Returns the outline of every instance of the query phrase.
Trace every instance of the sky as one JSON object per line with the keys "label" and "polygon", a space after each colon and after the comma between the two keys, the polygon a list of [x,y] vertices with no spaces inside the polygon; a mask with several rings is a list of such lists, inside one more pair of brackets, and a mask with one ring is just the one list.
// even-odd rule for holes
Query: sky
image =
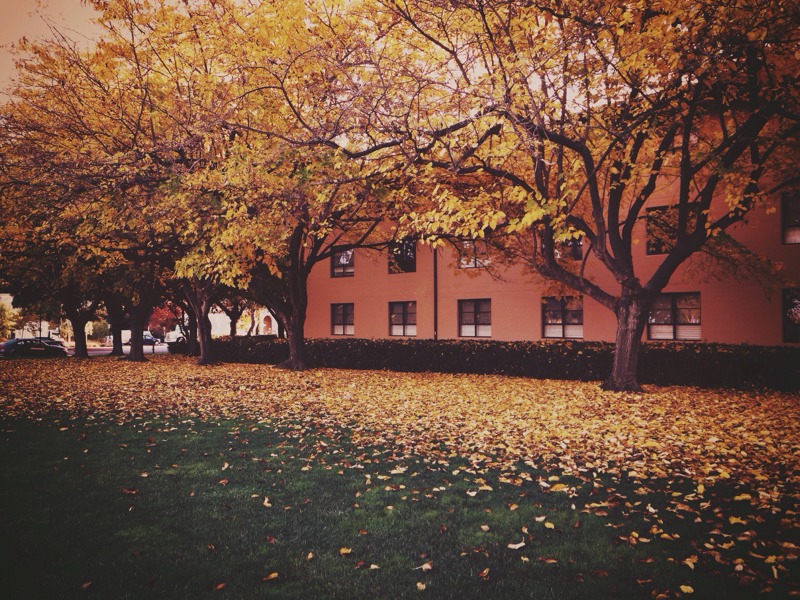
{"label": "sky", "polygon": [[14,0],[5,3],[0,18],[0,90],[6,90],[11,83],[14,73],[13,59],[9,46],[24,36],[30,39],[43,39],[49,37],[48,21],[79,43],[88,42],[96,33],[97,29],[91,22],[95,10],[78,0]]}

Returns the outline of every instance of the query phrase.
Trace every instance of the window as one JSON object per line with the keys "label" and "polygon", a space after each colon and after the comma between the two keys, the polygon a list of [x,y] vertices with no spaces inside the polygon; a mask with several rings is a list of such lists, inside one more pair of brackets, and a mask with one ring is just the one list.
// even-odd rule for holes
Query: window
{"label": "window", "polygon": [[[673,248],[677,239],[677,231],[679,216],[679,207],[675,205],[649,208],[646,212],[646,227],[647,245],[646,250],[648,255],[668,254]],[[689,232],[694,230],[699,208],[697,202],[689,205],[689,217],[684,231]]]}
{"label": "window", "polygon": [[354,274],[354,250],[350,249],[351,250],[337,251],[333,253],[331,264],[331,277],[352,277]]}
{"label": "window", "polygon": [[800,288],[788,289],[783,291],[783,341],[787,343],[800,343]]}
{"label": "window", "polygon": [[800,244],[800,192],[795,191],[791,193],[783,193],[781,200],[782,241],[785,244]]}
{"label": "window", "polygon": [[700,293],[668,293],[659,295],[653,303],[648,320],[648,340],[701,340],[701,324]]}
{"label": "window", "polygon": [[416,302],[410,301],[408,302],[393,302],[389,303],[389,332],[391,336],[416,336]]}
{"label": "window", "polygon": [[463,241],[458,244],[459,258],[459,269],[480,268],[485,268],[489,262],[486,245],[476,240]]}
{"label": "window", "polygon": [[583,296],[565,296],[563,297],[542,297],[542,312],[543,338],[583,338]]}
{"label": "window", "polygon": [[331,304],[331,313],[332,335],[354,335],[354,303],[346,303],[344,304]]}
{"label": "window", "polygon": [[570,239],[556,244],[554,252],[556,260],[557,259],[580,261],[583,257],[583,238],[578,238],[576,239]]}
{"label": "window", "polygon": [[477,300],[458,300],[459,322],[459,336],[464,337],[491,337],[491,300],[487,299],[481,299]]}
{"label": "window", "polygon": [[417,244],[415,238],[404,238],[403,240],[389,243],[388,250],[389,258],[388,262],[389,266],[389,273],[393,274],[402,273],[409,273],[416,272],[416,248]]}

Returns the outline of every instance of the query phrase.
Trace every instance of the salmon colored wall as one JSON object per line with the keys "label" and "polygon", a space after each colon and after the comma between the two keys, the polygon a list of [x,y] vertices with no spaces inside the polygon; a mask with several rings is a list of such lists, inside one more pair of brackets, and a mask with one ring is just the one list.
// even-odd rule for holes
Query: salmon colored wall
{"label": "salmon colored wall", "polygon": [[[372,338],[389,337],[388,304],[394,301],[417,301],[417,338],[434,338],[433,295],[433,249],[419,244],[416,273],[388,274],[387,253],[364,250],[356,251],[353,277],[331,278],[329,263],[316,265],[309,279],[309,302],[306,335],[310,337],[331,337],[330,308],[331,303],[354,303],[355,337]],[[781,287],[788,287],[779,283],[770,291],[745,274],[712,269],[701,259],[693,258],[678,269],[664,292],[701,292],[701,334],[704,341],[774,345],[782,343]],[[547,284],[521,268],[511,268],[504,271],[500,280],[484,269],[457,269],[457,254],[450,248],[438,249],[438,291],[439,301],[438,338],[458,338],[458,300],[491,298],[492,340],[539,340],[542,336],[540,301]],[[800,285],[800,245],[781,245],[781,214],[761,209],[750,215],[748,224],[731,230],[734,237],[755,251],[783,264],[786,275]],[[584,340],[614,341],[615,321],[612,311],[584,296]],[[642,223],[635,231],[634,259],[640,278],[644,281],[663,260],[663,256],[647,256],[645,228]],[[589,256],[585,275],[612,293],[617,294],[620,288],[594,256]]]}

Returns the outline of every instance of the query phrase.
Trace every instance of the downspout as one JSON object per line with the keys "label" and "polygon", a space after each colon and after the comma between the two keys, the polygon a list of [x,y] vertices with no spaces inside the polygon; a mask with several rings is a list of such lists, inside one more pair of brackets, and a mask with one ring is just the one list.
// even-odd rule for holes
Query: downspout
{"label": "downspout", "polygon": [[433,247],[433,339],[438,341],[438,250]]}

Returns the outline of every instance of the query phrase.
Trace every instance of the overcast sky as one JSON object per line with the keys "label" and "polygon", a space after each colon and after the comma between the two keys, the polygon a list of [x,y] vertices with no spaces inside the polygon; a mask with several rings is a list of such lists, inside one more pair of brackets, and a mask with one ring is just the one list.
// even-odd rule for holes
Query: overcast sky
{"label": "overcast sky", "polygon": [[33,39],[41,39],[49,37],[48,21],[77,41],[81,42],[92,37],[96,30],[90,21],[95,13],[91,7],[82,4],[81,0],[11,0],[3,3],[3,10],[0,16],[0,90],[5,90],[9,85],[14,74],[13,59],[9,47],[23,36]]}

